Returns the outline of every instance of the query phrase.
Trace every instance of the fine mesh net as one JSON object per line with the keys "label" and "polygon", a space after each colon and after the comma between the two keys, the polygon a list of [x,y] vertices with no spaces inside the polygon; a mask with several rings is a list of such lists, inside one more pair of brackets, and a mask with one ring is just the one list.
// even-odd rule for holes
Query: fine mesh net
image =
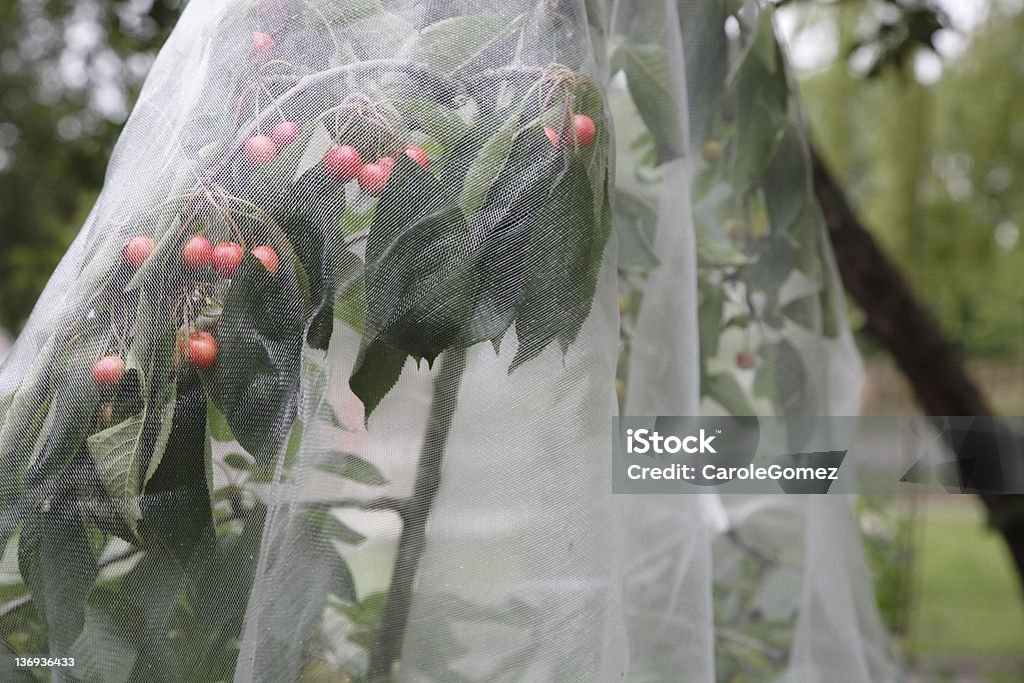
{"label": "fine mesh net", "polygon": [[[860,370],[819,211],[812,199],[805,138],[769,13],[753,3],[701,0],[602,3],[598,0],[227,0],[191,3],[159,56],[110,163],[105,189],[0,371],[0,529],[5,546],[0,627],[9,656],[0,661],[2,680],[126,681],[883,681],[895,679],[848,500],[841,497],[611,495],[611,420],[613,415],[854,415]],[[13,655],[50,658],[46,668],[17,667]]]}

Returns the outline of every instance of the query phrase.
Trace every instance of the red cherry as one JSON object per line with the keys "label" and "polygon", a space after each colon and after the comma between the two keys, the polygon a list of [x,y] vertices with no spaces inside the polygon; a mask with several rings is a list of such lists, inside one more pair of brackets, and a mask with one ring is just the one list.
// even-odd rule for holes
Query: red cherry
{"label": "red cherry", "polygon": [[554,129],[550,127],[545,127],[544,131],[550,142],[552,146],[557,148],[560,141],[560,137],[558,132]]}
{"label": "red cherry", "polygon": [[410,145],[405,150],[405,154],[411,159],[419,164],[425,169],[429,169],[429,161],[427,153],[421,148],[414,145]]}
{"label": "red cherry", "polygon": [[265,64],[274,58],[276,51],[276,45],[274,39],[269,34],[261,32],[254,32],[251,47],[251,54],[254,61],[258,64]]}
{"label": "red cherry", "polygon": [[276,275],[279,269],[279,260],[278,256],[273,248],[269,246],[264,245],[255,247],[252,251],[253,256],[260,260],[266,268],[272,275]]}
{"label": "red cherry", "polygon": [[125,372],[125,361],[121,358],[117,356],[106,356],[97,361],[92,368],[92,375],[95,382],[106,387],[114,387],[119,383]]}
{"label": "red cherry", "polygon": [[362,167],[362,160],[358,150],[351,146],[346,145],[329,151],[324,159],[324,164],[328,173],[342,182],[346,183],[356,178]]}
{"label": "red cherry", "polygon": [[260,165],[268,163],[274,159],[277,151],[277,147],[271,137],[263,135],[250,137],[244,144],[244,151],[247,158],[253,164]]}
{"label": "red cherry", "polygon": [[213,257],[213,248],[211,244],[204,236],[196,235],[188,240],[182,248],[182,260],[187,267],[193,270],[200,270],[210,263]]}
{"label": "red cherry", "polygon": [[284,121],[276,125],[271,134],[271,138],[274,144],[279,148],[288,145],[298,137],[299,127],[297,123],[292,121]]}
{"label": "red cherry", "polygon": [[218,356],[218,349],[216,340],[209,332],[192,332],[182,346],[183,355],[187,356],[190,362],[199,369],[206,369],[212,366]]}
{"label": "red cherry", "polygon": [[214,268],[219,275],[224,278],[231,278],[236,271],[243,257],[243,249],[239,244],[232,242],[223,242],[215,247],[212,254],[212,259]]}
{"label": "red cherry", "polygon": [[360,186],[366,193],[372,197],[379,197],[383,192],[388,180],[390,173],[390,167],[376,163],[372,163],[363,167],[359,173],[358,180]]}
{"label": "red cherry", "polygon": [[584,148],[590,145],[596,133],[596,128],[594,122],[589,116],[582,114],[576,114],[573,118],[573,123],[575,130],[576,139],[580,148]]}
{"label": "red cherry", "polygon": [[126,261],[134,267],[139,267],[147,260],[154,250],[155,245],[153,240],[149,237],[140,235],[131,239],[123,249],[123,255]]}
{"label": "red cherry", "polygon": [[739,353],[736,358],[736,364],[741,369],[750,369],[756,364],[757,356],[755,352],[748,350]]}

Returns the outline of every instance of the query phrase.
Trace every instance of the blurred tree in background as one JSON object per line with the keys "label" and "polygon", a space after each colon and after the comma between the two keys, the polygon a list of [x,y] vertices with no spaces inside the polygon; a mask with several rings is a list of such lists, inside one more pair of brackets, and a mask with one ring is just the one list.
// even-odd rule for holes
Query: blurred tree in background
{"label": "blurred tree in background", "polygon": [[176,19],[181,3],[177,0],[0,0],[0,269],[0,326],[17,333],[50,275],[81,226],[100,189],[111,148],[154,57]]}
{"label": "blurred tree in background", "polygon": [[1020,239],[1024,202],[1024,90],[1024,53],[1019,49],[1024,22],[1020,1],[967,2],[969,27],[959,26],[932,3],[849,0],[802,14],[797,32],[806,40],[831,42],[838,56],[827,67],[804,75],[801,88],[819,148],[865,221],[902,268],[916,292],[966,358],[1019,363],[1024,339],[1024,251]]}

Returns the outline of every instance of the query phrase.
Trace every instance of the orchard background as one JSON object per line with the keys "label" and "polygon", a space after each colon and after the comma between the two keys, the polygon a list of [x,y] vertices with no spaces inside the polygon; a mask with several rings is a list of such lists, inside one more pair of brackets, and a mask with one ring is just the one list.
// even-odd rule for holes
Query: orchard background
{"label": "orchard background", "polygon": [[[996,413],[1018,415],[1024,411],[1024,246],[1020,245],[1024,194],[1024,56],[1018,45],[1024,30],[1024,4],[1017,0],[843,0],[783,0],[780,19],[800,81],[816,146],[860,218],[902,272]],[[0,329],[16,335],[39,293],[96,199],[112,145],[152,60],[181,10],[177,0],[0,0]],[[1024,674],[1024,615],[1018,578],[999,537],[985,527],[984,517],[973,498],[933,500],[865,500],[861,516],[877,584],[877,599],[911,666],[922,678],[947,673],[955,680],[1019,680]],[[911,391],[882,345],[867,333],[858,335],[870,374],[862,405],[869,414],[905,414],[916,410]],[[854,324],[866,318],[852,302]],[[0,331],[0,358],[6,352],[6,333]]]}

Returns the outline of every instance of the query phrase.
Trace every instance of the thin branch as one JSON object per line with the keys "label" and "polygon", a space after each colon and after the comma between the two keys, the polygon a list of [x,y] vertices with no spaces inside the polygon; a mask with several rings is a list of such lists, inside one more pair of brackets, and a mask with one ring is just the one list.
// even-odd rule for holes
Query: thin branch
{"label": "thin branch", "polygon": [[774,661],[785,661],[787,654],[785,651],[771,644],[738,631],[726,627],[716,626],[715,631],[716,637],[748,648],[756,651]]}
{"label": "thin branch", "polygon": [[394,497],[380,497],[371,499],[336,499],[312,500],[304,501],[303,505],[353,508],[362,511],[393,511],[404,517],[408,506],[408,500]]}
{"label": "thin branch", "polygon": [[400,657],[414,591],[414,585],[426,541],[426,525],[440,484],[443,461],[465,365],[465,349],[451,349],[442,358],[439,372],[434,382],[430,411],[412,496],[403,507],[402,519],[403,525],[389,589],[374,644],[369,653],[368,683],[391,683],[393,665]]}

